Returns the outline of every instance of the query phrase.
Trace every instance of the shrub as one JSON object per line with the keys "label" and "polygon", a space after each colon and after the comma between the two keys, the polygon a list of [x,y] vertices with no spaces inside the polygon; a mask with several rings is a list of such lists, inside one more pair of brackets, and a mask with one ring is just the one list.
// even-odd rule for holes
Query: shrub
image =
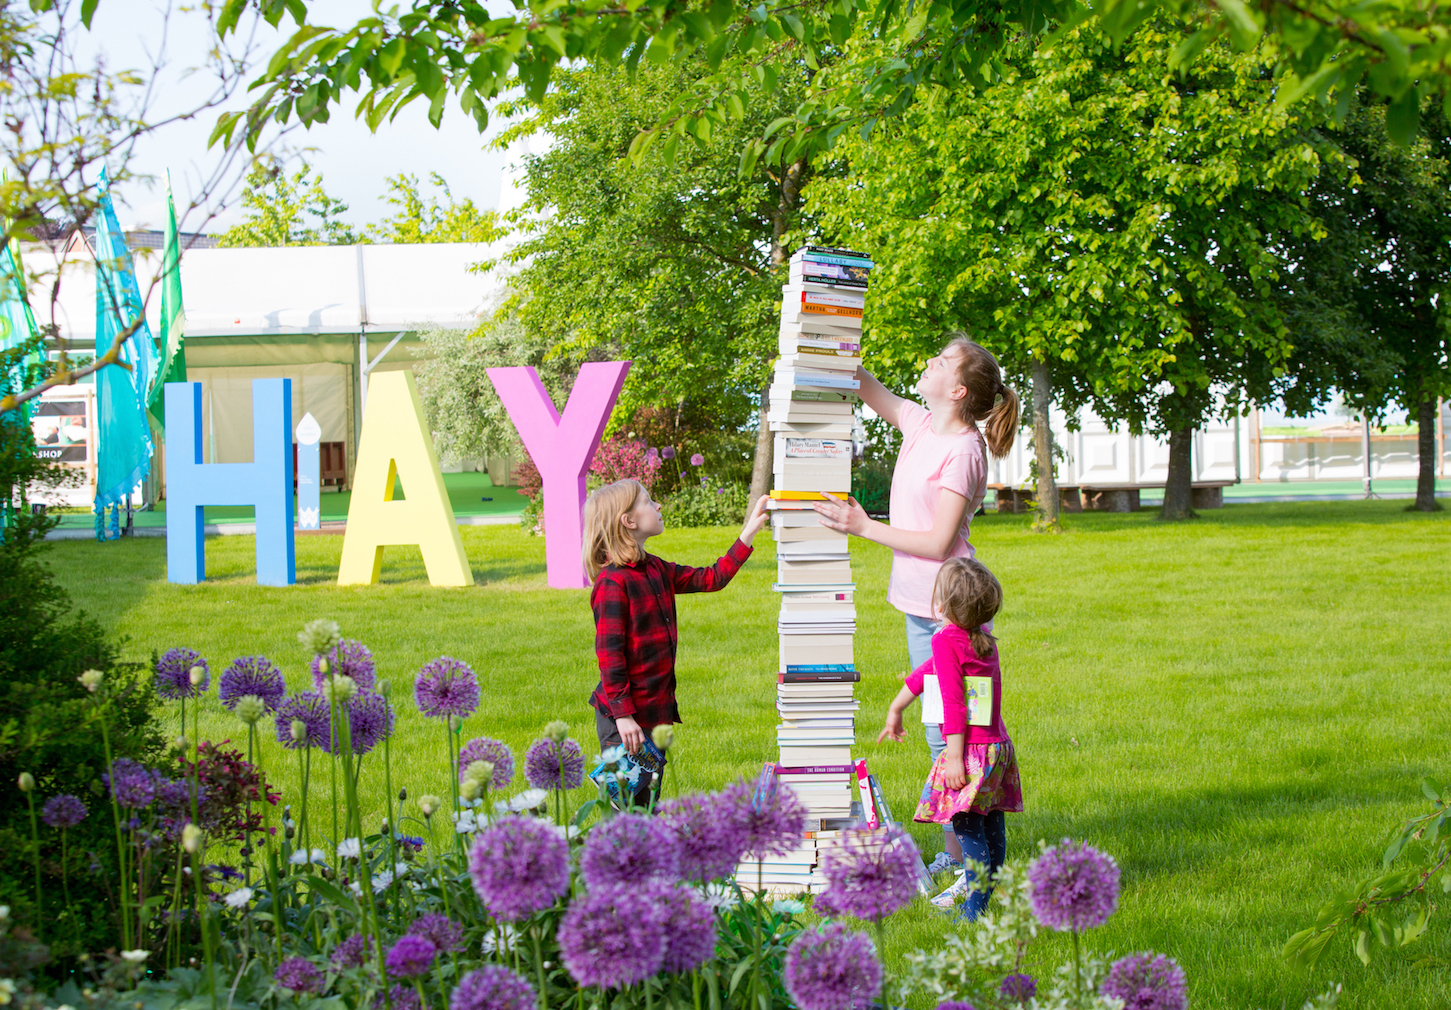
{"label": "shrub", "polygon": [[749,488],[743,483],[721,483],[703,475],[697,483],[688,483],[669,497],[662,505],[666,524],[678,527],[696,527],[729,525],[743,522],[748,502]]}

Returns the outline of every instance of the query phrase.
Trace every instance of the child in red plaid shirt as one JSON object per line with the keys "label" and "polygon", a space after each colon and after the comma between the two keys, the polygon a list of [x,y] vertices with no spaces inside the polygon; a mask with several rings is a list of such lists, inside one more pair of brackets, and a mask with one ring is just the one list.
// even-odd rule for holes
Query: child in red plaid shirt
{"label": "child in red plaid shirt", "polygon": [[[602,750],[621,745],[630,753],[636,753],[654,726],[679,723],[674,666],[677,646],[676,593],[716,592],[724,588],[751,554],[753,538],[766,522],[765,497],[757,501],[735,544],[711,567],[697,568],[668,562],[645,551],[645,542],[665,529],[659,505],[639,481],[623,480],[600,488],[590,495],[584,509],[584,563],[592,580],[591,604],[596,628],[595,648],[601,672],[600,682],[590,697]],[[636,803],[647,805],[649,785],[645,784]]]}

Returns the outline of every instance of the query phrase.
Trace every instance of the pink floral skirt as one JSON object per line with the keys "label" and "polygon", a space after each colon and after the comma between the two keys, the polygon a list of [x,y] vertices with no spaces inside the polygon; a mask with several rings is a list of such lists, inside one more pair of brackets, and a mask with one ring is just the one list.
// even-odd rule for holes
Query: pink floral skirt
{"label": "pink floral skirt", "polygon": [[950,789],[944,784],[946,755],[945,751],[938,756],[924,785],[914,816],[916,822],[947,824],[958,813],[986,814],[996,810],[1007,812],[1022,812],[1024,808],[1017,761],[1011,740],[998,743],[966,744],[963,755],[966,783],[962,789]]}

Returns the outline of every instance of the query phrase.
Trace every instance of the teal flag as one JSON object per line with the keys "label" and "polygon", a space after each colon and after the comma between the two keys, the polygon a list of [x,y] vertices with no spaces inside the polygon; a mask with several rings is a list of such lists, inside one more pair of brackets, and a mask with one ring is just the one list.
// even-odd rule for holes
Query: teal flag
{"label": "teal flag", "polygon": [[[25,294],[25,286],[18,262],[10,245],[6,245],[0,255],[0,352],[10,351],[34,337],[37,331],[35,322]],[[3,393],[18,394],[21,390],[23,361],[16,361],[4,379],[6,388]]]}
{"label": "teal flag", "polygon": [[127,333],[118,360],[130,368],[109,365],[96,372],[98,427],[98,472],[95,505],[96,512],[123,501],[147,476],[154,450],[146,417],[146,402],[159,364],[155,344],[147,324],[129,249],[114,212],[104,168],[100,179],[101,199],[97,210],[95,241],[96,275],[96,356],[107,353],[120,334]]}
{"label": "teal flag", "polygon": [[185,316],[179,270],[180,245],[168,173],[168,220],[163,255],[162,287],[160,325],[161,364],[156,379],[152,384],[147,408],[163,430],[165,421],[165,406],[164,387],[167,382],[186,382],[186,367],[184,341]]}

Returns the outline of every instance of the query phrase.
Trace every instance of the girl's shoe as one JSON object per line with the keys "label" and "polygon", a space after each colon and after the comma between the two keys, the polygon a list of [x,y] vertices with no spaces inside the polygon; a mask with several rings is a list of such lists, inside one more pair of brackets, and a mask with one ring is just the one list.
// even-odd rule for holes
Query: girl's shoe
{"label": "girl's shoe", "polygon": [[931,863],[927,867],[928,874],[934,874],[950,870],[959,871],[963,868],[961,861],[953,859],[945,850],[938,853]]}
{"label": "girl's shoe", "polygon": [[937,908],[945,910],[950,910],[956,906],[968,892],[970,885],[964,874],[959,874],[952,884],[936,896],[930,899],[930,903]]}

